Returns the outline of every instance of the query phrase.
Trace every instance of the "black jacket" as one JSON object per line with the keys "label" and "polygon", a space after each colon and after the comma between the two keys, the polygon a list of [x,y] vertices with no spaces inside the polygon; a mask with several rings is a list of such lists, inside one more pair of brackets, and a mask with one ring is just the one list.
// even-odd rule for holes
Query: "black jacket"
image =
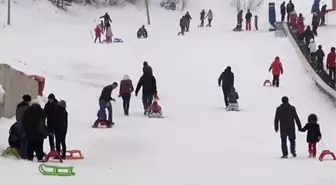
{"label": "black jacket", "polygon": [[142,87],[142,91],[143,95],[154,95],[157,91],[156,80],[154,76],[153,75],[149,75],[145,74],[143,75],[142,75],[138,82],[135,93],[137,95],[141,87]]}
{"label": "black jacket", "polygon": [[17,105],[16,112],[16,119],[18,124],[21,125],[22,121],[22,118],[24,113],[27,109],[29,106],[29,102],[23,101]]}
{"label": "black jacket", "polygon": [[58,106],[55,112],[57,118],[56,121],[57,122],[55,128],[55,135],[58,135],[64,137],[66,135],[68,127],[68,114],[65,108],[66,107]]}
{"label": "black jacket", "polygon": [[295,121],[297,125],[300,130],[302,128],[301,123],[296,111],[296,108],[288,103],[282,103],[276,110],[276,112],[274,120],[274,129],[277,130],[279,129],[279,121],[280,123],[280,134],[282,135],[291,136],[295,136]]}
{"label": "black jacket", "polygon": [[10,127],[8,140],[9,146],[13,148],[20,149],[21,142],[22,136],[22,128],[17,122],[15,123]]}
{"label": "black jacket", "polygon": [[111,101],[112,100],[111,95],[111,94],[114,89],[112,85],[108,85],[104,87],[101,93],[99,100],[103,100],[107,102]]}
{"label": "black jacket", "polygon": [[202,11],[200,14],[200,20],[204,20],[205,15],[205,11]]}
{"label": "black jacket", "polygon": [[221,73],[220,77],[218,79],[218,83],[219,87],[221,85],[223,89],[227,89],[229,92],[231,89],[231,87],[234,87],[234,74],[230,71],[232,70],[226,69],[225,70],[225,71]]}
{"label": "black jacket", "polygon": [[190,22],[191,19],[192,21],[192,19],[189,13],[187,13],[186,12],[185,17],[188,22]]}
{"label": "black jacket", "polygon": [[152,75],[153,73],[151,66],[147,65],[148,66],[143,66],[143,70],[142,68],[143,71],[143,74]]}
{"label": "black jacket", "polygon": [[285,15],[286,13],[286,8],[285,3],[282,3],[280,7],[280,9],[281,15]]}
{"label": "black jacket", "polygon": [[112,24],[112,21],[109,15],[106,13],[106,14],[100,17],[101,18],[105,19],[104,20],[104,23],[107,24],[109,24],[110,21]]}
{"label": "black jacket", "polygon": [[49,102],[48,101],[44,108],[44,112],[47,119],[47,124],[49,132],[54,132],[54,130],[56,122],[55,123],[56,118],[55,114],[55,110],[58,105],[58,102],[55,98],[53,103]]}
{"label": "black jacket", "polygon": [[325,56],[324,51],[321,49],[317,49],[316,53],[317,61],[323,61],[323,60]]}
{"label": "black jacket", "polygon": [[308,131],[307,136],[307,137],[306,141],[309,143],[314,143],[319,142],[320,138],[322,137],[319,124],[317,123],[308,123],[301,129],[299,130],[303,132]]}
{"label": "black jacket", "polygon": [[312,22],[312,26],[318,27],[320,24],[320,16],[319,16],[315,14],[314,16],[313,14]]}
{"label": "black jacket", "polygon": [[25,112],[23,116],[22,121],[23,130],[29,140],[30,139],[34,140],[37,139],[43,139],[47,137],[48,135],[49,134],[45,124],[45,115],[43,110],[40,105],[36,104],[34,104],[30,106],[29,107]]}
{"label": "black jacket", "polygon": [[289,2],[286,7],[286,10],[288,14],[295,10],[295,5],[291,2]]}
{"label": "black jacket", "polygon": [[251,12],[247,12],[245,16],[245,19],[249,21],[250,21],[252,17],[252,13]]}

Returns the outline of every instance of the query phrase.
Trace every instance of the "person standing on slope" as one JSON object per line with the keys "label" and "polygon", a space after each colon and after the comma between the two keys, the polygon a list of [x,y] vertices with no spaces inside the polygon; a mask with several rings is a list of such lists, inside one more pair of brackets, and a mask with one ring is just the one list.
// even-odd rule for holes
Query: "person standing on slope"
{"label": "person standing on slope", "polygon": [[121,81],[120,83],[119,96],[117,97],[122,97],[123,103],[124,115],[128,116],[129,114],[129,110],[130,104],[131,94],[134,90],[133,86],[132,81],[129,77],[128,75],[125,75]]}
{"label": "person standing on slope", "polygon": [[104,22],[105,30],[107,30],[107,27],[111,26],[110,23],[111,22],[112,24],[112,21],[108,13],[106,11],[105,15],[101,16],[102,17],[99,17],[104,19]]}
{"label": "person standing on slope", "polygon": [[299,130],[302,132],[308,131],[306,140],[308,144],[309,157],[311,157],[315,158],[316,156],[316,145],[321,139],[322,135],[321,133],[319,124],[317,123],[318,119],[316,115],[314,114],[310,114],[308,117],[308,123],[301,129]]}
{"label": "person standing on slope", "polygon": [[55,138],[54,136],[55,132],[56,118],[55,111],[58,105],[58,101],[53,93],[50,93],[48,97],[48,101],[44,108],[44,112],[46,116],[47,120],[47,127],[50,134],[49,133],[49,137],[50,151],[55,151]]}
{"label": "person standing on slope", "polygon": [[186,32],[189,32],[190,23],[192,19],[188,11],[185,15],[185,17],[187,21],[186,28]]}
{"label": "person standing on slope", "polygon": [[290,13],[294,11],[295,11],[295,7],[291,0],[290,0],[288,4],[286,5],[287,17],[287,22],[289,22]]}
{"label": "person standing on slope", "polygon": [[135,92],[135,96],[137,96],[140,89],[142,86],[142,99],[144,110],[144,115],[146,115],[147,114],[151,104],[152,104],[153,98],[155,93],[156,95],[157,91],[156,80],[154,76],[151,74],[144,73],[140,78],[137,85]]}
{"label": "person standing on slope", "polygon": [[107,127],[112,127],[113,124],[114,126],[112,111],[112,105],[110,101],[115,101],[115,99],[111,97],[112,91],[119,86],[117,82],[114,82],[110,85],[108,85],[104,87],[101,93],[99,100],[99,106],[100,108],[98,112],[98,118],[95,123],[94,126],[97,126],[101,120],[106,120],[106,116],[105,109],[109,110],[108,111]]}
{"label": "person standing on slope", "polygon": [[237,15],[237,31],[242,31],[243,16],[243,10],[240,10]]}
{"label": "person standing on slope", "polygon": [[286,7],[285,2],[283,2],[280,7],[281,17],[281,22],[284,22],[286,13]]}
{"label": "person standing on slope", "polygon": [[208,25],[207,23],[206,27],[211,27],[211,23],[213,19],[213,14],[211,10],[210,9],[205,17],[206,18],[208,18]]}
{"label": "person standing on slope", "polygon": [[279,58],[278,55],[272,63],[269,69],[270,72],[272,69],[273,79],[272,83],[273,87],[275,87],[273,86],[279,87],[279,80],[280,74],[283,74],[283,70],[282,63],[281,63]]}
{"label": "person standing on slope", "polygon": [[303,129],[302,128],[301,123],[296,111],[295,107],[289,104],[289,100],[288,97],[284,96],[283,98],[282,96],[282,104],[278,107],[277,107],[274,120],[274,127],[276,134],[279,130],[279,122],[280,124],[280,130],[281,144],[282,154],[283,154],[281,158],[288,158],[287,138],[289,139],[290,143],[290,151],[294,158],[295,157],[297,156],[296,151],[296,146],[295,142],[296,138],[295,127],[295,122],[299,130]]}
{"label": "person standing on slope", "polygon": [[203,27],[204,25],[205,14],[205,10],[203,9],[200,14],[200,18],[201,22],[199,26],[197,27]]}
{"label": "person standing on slope", "polygon": [[32,100],[30,95],[25,95],[22,97],[23,101],[18,104],[16,110],[16,119],[19,130],[20,128],[21,135],[21,139],[20,148],[21,158],[23,159],[27,159],[27,143],[26,134],[23,132],[22,119],[25,112],[29,107],[29,104],[31,100]]}
{"label": "person standing on slope", "polygon": [[56,148],[56,150],[63,160],[66,159],[66,138],[68,127],[68,113],[66,110],[66,103],[63,99],[58,102],[58,106],[55,112],[56,116],[57,123],[55,127]]}
{"label": "person standing on slope", "polygon": [[100,44],[101,42],[101,34],[103,34],[103,32],[100,26],[98,24],[97,27],[94,29],[95,33],[95,38],[94,42],[95,44],[98,38],[99,42]]}
{"label": "person standing on slope", "polygon": [[251,22],[252,14],[248,8],[246,15],[245,14],[246,26],[246,31],[249,30],[250,32],[251,28]]}
{"label": "person standing on slope", "polygon": [[229,103],[229,95],[232,87],[234,87],[234,75],[231,70],[231,68],[229,65],[221,74],[219,78],[218,79],[218,85],[219,87],[222,86],[222,90],[224,95],[224,100],[226,108],[228,108]]}
{"label": "person standing on slope", "polygon": [[322,45],[318,45],[318,48],[315,54],[316,55],[317,65],[317,69],[320,73],[323,69],[323,62],[325,55],[325,54],[322,48]]}
{"label": "person standing on slope", "polygon": [[327,56],[327,69],[329,70],[329,74],[330,80],[334,80],[335,83],[336,79],[336,58],[335,47],[332,47],[330,52]]}

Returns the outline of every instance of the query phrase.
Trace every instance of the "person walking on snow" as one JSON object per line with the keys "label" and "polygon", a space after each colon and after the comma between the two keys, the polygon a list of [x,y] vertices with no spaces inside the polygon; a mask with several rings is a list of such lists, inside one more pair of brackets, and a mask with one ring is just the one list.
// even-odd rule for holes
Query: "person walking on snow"
{"label": "person walking on snow", "polygon": [[58,105],[58,101],[53,93],[50,93],[48,97],[48,101],[44,108],[44,112],[46,116],[47,120],[47,127],[50,134],[49,133],[49,137],[50,151],[55,151],[55,136],[54,138],[55,130],[55,125],[57,124],[56,119],[55,111]]}
{"label": "person walking on snow", "polygon": [[95,33],[95,38],[94,42],[95,44],[98,38],[99,42],[100,44],[101,42],[101,34],[103,34],[103,31],[102,31],[100,26],[98,24],[97,27],[94,29]]}
{"label": "person walking on snow", "polygon": [[32,100],[30,95],[25,95],[22,97],[23,101],[18,104],[16,108],[16,121],[19,129],[21,133],[21,137],[20,150],[21,158],[23,159],[27,159],[27,140],[26,135],[23,130],[23,124],[22,122],[23,116],[25,112],[29,107],[29,105],[31,101]]}
{"label": "person walking on snow", "polygon": [[281,17],[281,21],[282,23],[285,19],[286,11],[286,7],[285,2],[283,2],[280,7]]}
{"label": "person walking on snow", "polygon": [[98,112],[98,118],[95,123],[94,126],[97,126],[101,120],[106,120],[106,114],[105,109],[109,110],[108,111],[108,113],[107,126],[110,127],[113,125],[114,125],[112,112],[112,105],[110,101],[115,101],[115,99],[111,97],[112,91],[119,86],[117,82],[114,82],[110,85],[108,85],[104,87],[101,93],[99,100],[99,106],[100,108]]}
{"label": "person walking on snow", "polygon": [[108,26],[106,29],[106,43],[112,43],[112,38],[113,34],[112,31],[111,26]]}
{"label": "person walking on snow", "polygon": [[128,116],[129,114],[129,110],[130,104],[131,94],[134,90],[133,86],[132,81],[129,77],[128,75],[124,75],[124,76],[120,83],[119,96],[117,97],[122,97],[123,103],[124,115]]}
{"label": "person walking on snow", "polygon": [[197,27],[203,27],[204,25],[205,14],[205,10],[203,9],[200,14],[200,18],[201,22],[199,26]]}
{"label": "person walking on snow", "polygon": [[58,102],[58,106],[55,112],[56,116],[57,123],[55,127],[56,148],[56,150],[63,160],[66,159],[66,153],[67,149],[66,144],[66,138],[68,127],[68,113],[66,110],[66,102],[63,100],[62,100]]}
{"label": "person walking on snow", "polygon": [[324,51],[322,49],[322,45],[319,45],[315,55],[316,55],[317,67],[317,69],[320,73],[323,69],[323,62],[325,55]]}
{"label": "person walking on snow", "polygon": [[332,47],[330,52],[327,56],[327,68],[329,71],[329,76],[332,81],[333,79],[335,83],[336,79],[336,58],[335,47]]}
{"label": "person walking on snow", "polygon": [[308,46],[310,54],[310,61],[312,62],[316,62],[316,44],[314,40],[315,39],[310,39],[310,42]]}
{"label": "person walking on snow", "polygon": [[272,69],[273,78],[272,82],[273,88],[274,86],[279,87],[279,80],[280,74],[283,74],[283,70],[282,63],[280,61],[280,57],[279,59],[278,55],[272,63],[269,69],[270,72]]}
{"label": "person walking on snow", "polygon": [[321,19],[321,25],[319,26],[326,26],[325,21],[325,15],[328,13],[326,7],[327,9],[327,5],[323,5],[321,9],[320,15]]}
{"label": "person walking on snow", "polygon": [[182,31],[178,33],[178,35],[182,34],[183,36],[186,29],[187,24],[187,20],[185,16],[182,16],[181,20],[180,18],[180,23],[179,23],[181,30]]}
{"label": "person walking on snow", "polygon": [[294,11],[295,11],[295,7],[291,0],[290,0],[288,4],[286,5],[287,17],[287,22],[289,22],[290,13]]}
{"label": "person walking on snow", "polygon": [[318,15],[319,14],[314,12],[313,14],[312,21],[312,30],[314,35],[316,36],[318,35],[317,30],[320,24],[320,16]]}
{"label": "person walking on snow", "polygon": [[142,75],[139,80],[135,91],[135,96],[137,96],[140,89],[142,86],[142,99],[144,111],[144,115],[146,115],[147,114],[151,104],[152,104],[153,98],[155,93],[156,95],[157,91],[156,80],[154,76],[146,73]]}
{"label": "person walking on snow", "polygon": [[301,123],[296,111],[296,108],[289,103],[289,101],[288,97],[284,96],[281,100],[282,100],[282,104],[278,107],[277,107],[274,120],[274,129],[276,133],[279,131],[279,124],[280,126],[280,133],[281,141],[282,157],[280,158],[288,158],[287,138],[289,139],[290,143],[290,151],[293,157],[297,157],[296,150],[296,146],[295,139],[296,141],[295,122],[299,130],[302,128]]}
{"label": "person walking on snow", "polygon": [[224,100],[226,108],[228,108],[229,103],[229,94],[231,90],[232,87],[234,87],[234,75],[231,70],[231,68],[229,65],[221,74],[219,78],[218,79],[218,86],[221,87],[222,85],[222,89],[224,96]]}
{"label": "person walking on snow", "polygon": [[185,17],[187,21],[186,28],[186,32],[189,32],[190,23],[192,19],[188,11],[185,15]]}
{"label": "person walking on snow", "polygon": [[206,18],[208,18],[208,25],[207,23],[206,27],[211,27],[212,26],[211,23],[213,19],[213,14],[211,10],[210,9],[205,17]]}
{"label": "person walking on snow", "polygon": [[111,26],[110,23],[111,22],[112,24],[112,21],[108,13],[106,11],[105,15],[101,16],[102,17],[99,17],[104,19],[104,22],[105,30],[107,30],[107,27]]}
{"label": "person walking on snow", "polygon": [[246,15],[245,14],[246,26],[246,30],[251,30],[251,22],[252,14],[248,8]]}
{"label": "person walking on snow", "polygon": [[317,151],[316,150],[316,144],[321,140],[322,136],[318,122],[317,124],[318,119],[316,115],[314,114],[310,114],[308,117],[308,123],[301,129],[299,130],[302,132],[308,131],[307,134],[307,138],[306,140],[308,144],[309,157],[311,157],[315,158],[316,156]]}

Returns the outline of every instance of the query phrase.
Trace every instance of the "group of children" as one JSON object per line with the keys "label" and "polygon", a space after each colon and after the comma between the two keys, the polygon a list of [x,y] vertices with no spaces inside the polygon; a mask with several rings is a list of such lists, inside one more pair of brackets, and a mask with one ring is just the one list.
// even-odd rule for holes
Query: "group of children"
{"label": "group of children", "polygon": [[[101,23],[95,27],[97,28],[94,29],[95,33],[95,37],[94,42],[95,44],[98,38],[99,42],[100,43],[112,43],[112,37],[113,35],[112,30],[110,25],[106,27],[105,26],[102,20]],[[104,30],[105,32],[105,38],[106,36],[105,40],[101,41],[101,35],[104,34]]]}

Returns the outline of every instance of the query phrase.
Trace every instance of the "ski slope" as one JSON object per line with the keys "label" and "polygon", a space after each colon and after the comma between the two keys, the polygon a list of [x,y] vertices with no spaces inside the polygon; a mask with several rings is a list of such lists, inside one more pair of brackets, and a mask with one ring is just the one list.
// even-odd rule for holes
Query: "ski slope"
{"label": "ski slope", "polygon": [[[148,26],[149,38],[145,40],[136,40],[136,30],[146,21],[145,12],[142,8],[133,7],[101,9],[74,6],[69,14],[56,9],[44,1],[18,1],[13,6],[13,26],[0,29],[0,60],[30,74],[39,74],[46,77],[46,85],[45,94],[55,93],[56,97],[68,101],[69,125],[67,143],[69,149],[81,149],[85,157],[83,161],[65,161],[64,165],[75,165],[76,177],[50,177],[39,175],[37,163],[4,158],[0,159],[0,171],[2,182],[10,182],[14,185],[26,182],[70,185],[77,184],[159,185],[221,185],[225,184],[242,185],[250,184],[273,185],[294,184],[317,185],[334,185],[336,181],[335,170],[335,163],[331,161],[321,162],[308,158],[307,145],[305,141],[306,134],[297,133],[297,159],[281,160],[280,137],[273,130],[273,120],[276,107],[281,104],[281,97],[286,95],[297,110],[303,124],[310,113],[315,113],[319,116],[324,145],[318,144],[318,152],[326,148],[336,151],[335,116],[335,109],[329,101],[318,89],[309,75],[305,71],[287,38],[275,38],[273,33],[268,32],[266,4],[258,13],[260,20],[259,31],[236,33],[231,31],[235,25],[235,10],[230,8],[226,2],[193,0],[188,9],[193,19],[190,32],[183,37],[176,36],[179,29],[178,22],[182,12],[169,12],[151,5],[152,24]],[[99,95],[103,86],[114,81],[120,81],[124,74],[129,74],[135,86],[142,73],[142,63],[145,59],[151,65],[158,84],[158,92],[165,119],[150,119],[142,115],[141,93],[138,97],[132,96],[129,118],[123,116],[121,98],[113,104],[114,119],[117,124],[111,129],[92,129],[91,125],[95,119]],[[227,66],[231,66],[235,76],[235,85],[240,97],[241,112],[225,112],[221,88],[216,84],[220,74]],[[115,37],[122,38],[125,43],[107,45],[93,44],[89,31],[93,29],[98,22],[93,22],[97,17],[103,15],[107,10],[113,20],[112,27]],[[284,67],[284,74],[280,80],[280,87],[276,89],[261,86],[265,79],[271,78],[268,69],[275,56],[280,57]],[[203,7],[214,11],[213,28],[197,29],[199,12]],[[7,145],[8,129],[14,121],[2,119],[0,123],[0,148],[4,149]],[[6,5],[1,5],[1,24]],[[45,151],[49,150],[48,141],[45,139]],[[117,91],[112,95],[117,98]]]}

